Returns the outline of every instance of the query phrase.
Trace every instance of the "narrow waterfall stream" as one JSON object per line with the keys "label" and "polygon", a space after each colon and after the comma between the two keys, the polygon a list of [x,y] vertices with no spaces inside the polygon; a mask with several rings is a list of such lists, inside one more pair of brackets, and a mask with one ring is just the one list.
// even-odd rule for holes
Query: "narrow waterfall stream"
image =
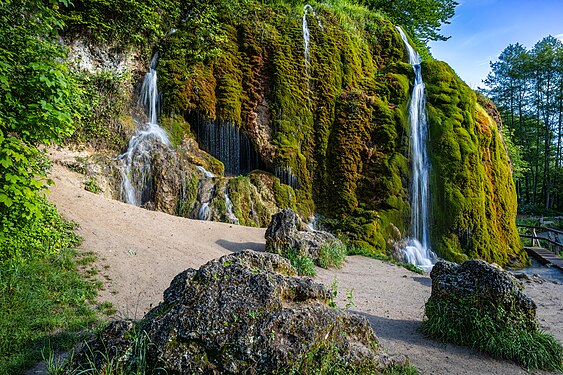
{"label": "narrow waterfall stream", "polygon": [[429,198],[428,183],[430,166],[427,149],[428,129],[426,114],[426,104],[425,87],[422,77],[420,56],[409,43],[407,37],[401,28],[396,26],[408,51],[410,63],[415,74],[415,80],[409,107],[410,142],[411,176],[411,207],[412,213],[411,220],[412,236],[404,250],[406,261],[427,271],[431,269],[437,256],[430,250],[429,225]]}
{"label": "narrow waterfall stream", "polygon": [[310,60],[310,51],[309,47],[310,43],[310,33],[307,19],[307,15],[310,11],[314,15],[317,20],[317,24],[319,29],[323,30],[322,24],[316,12],[312,6],[306,3],[303,10],[302,22],[302,26],[304,46],[304,55],[306,67],[309,68]]}
{"label": "narrow waterfall stream", "polygon": [[137,123],[138,130],[130,139],[127,151],[118,157],[122,179],[121,190],[121,200],[127,203],[139,206],[150,200],[152,187],[151,174],[151,152],[157,144],[164,144],[167,148],[170,144],[168,136],[165,130],[160,127],[157,120],[160,100],[157,85],[157,76],[156,67],[158,56],[156,52],[151,61],[151,65],[149,70],[145,76],[141,88],[139,99],[139,104],[144,106],[147,117],[147,123]]}

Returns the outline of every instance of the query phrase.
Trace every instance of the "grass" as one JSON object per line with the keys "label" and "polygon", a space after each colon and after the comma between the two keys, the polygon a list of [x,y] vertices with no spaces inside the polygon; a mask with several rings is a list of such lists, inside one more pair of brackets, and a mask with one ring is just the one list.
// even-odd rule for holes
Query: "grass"
{"label": "grass", "polygon": [[294,249],[287,249],[282,252],[282,256],[288,259],[299,275],[310,276],[315,276],[316,272],[315,265],[313,261],[309,256],[302,254],[297,253]]}
{"label": "grass", "polygon": [[535,327],[527,327],[514,313],[508,312],[499,306],[484,306],[470,300],[459,300],[455,304],[451,302],[427,302],[426,307],[426,313],[427,319],[423,322],[422,331],[425,335],[442,341],[471,347],[487,354],[494,358],[512,360],[527,369],[540,369],[552,371],[563,371],[563,348],[555,338]]}
{"label": "grass", "polygon": [[349,247],[348,250],[348,255],[359,255],[379,260],[387,262],[404,268],[412,272],[422,275],[424,274],[424,271],[418,267],[412,264],[408,264],[402,263],[393,258],[386,255],[378,254],[363,248]]}
{"label": "grass", "polygon": [[[85,353],[81,362],[77,368],[69,369],[65,368],[64,363],[60,363],[50,357],[48,363],[48,367],[49,373],[55,375],[59,374],[72,375],[93,374],[116,375],[131,375],[164,374],[168,373],[164,369],[160,367],[160,362],[155,365],[149,364],[147,360],[149,348],[154,345],[145,331],[140,331],[135,327],[125,334],[124,339],[128,343],[119,349],[115,347],[105,348],[103,351],[94,349],[87,344],[83,350]],[[71,351],[69,361],[72,362],[75,353]]]}
{"label": "grass", "polygon": [[18,374],[37,363],[49,349],[56,351],[68,350],[74,343],[78,333],[96,320],[96,314],[91,308],[89,303],[96,295],[95,285],[83,279],[76,269],[75,251],[64,249],[58,254],[44,259],[20,260],[10,260],[2,262],[0,269],[0,348],[0,374]]}
{"label": "grass", "polygon": [[336,268],[340,268],[344,263],[347,252],[346,246],[335,242],[327,243],[322,245],[319,251],[318,265],[323,268],[326,269],[333,267]]}

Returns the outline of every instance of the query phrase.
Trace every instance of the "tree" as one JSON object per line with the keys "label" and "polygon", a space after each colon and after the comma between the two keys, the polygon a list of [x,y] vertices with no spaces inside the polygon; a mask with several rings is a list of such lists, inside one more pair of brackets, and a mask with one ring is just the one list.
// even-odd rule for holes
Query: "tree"
{"label": "tree", "polygon": [[0,18],[2,26],[0,30],[0,227],[0,241],[30,220],[41,216],[39,201],[40,193],[48,185],[46,160],[38,149],[39,145],[60,141],[71,134],[73,130],[73,120],[80,92],[63,64],[65,53],[63,46],[57,41],[58,33],[62,26],[58,11],[59,4],[65,4],[64,0],[58,1],[22,1],[0,0]]}
{"label": "tree", "polygon": [[486,92],[497,104],[506,125],[514,135],[514,143],[522,148],[522,158],[529,166],[522,175],[514,175],[520,202],[530,206],[545,209],[563,209],[562,204],[563,189],[561,181],[562,172],[561,137],[561,128],[563,121],[563,44],[551,35],[536,43],[529,51],[520,44],[508,45],[500,55],[498,61],[491,63],[491,71],[485,81],[489,88]]}
{"label": "tree", "polygon": [[450,24],[449,20],[454,16],[456,7],[459,3],[454,0],[363,0],[361,1],[371,9],[385,14],[395,23],[400,25],[414,35],[420,40],[425,42],[450,39],[440,33],[441,24]]}

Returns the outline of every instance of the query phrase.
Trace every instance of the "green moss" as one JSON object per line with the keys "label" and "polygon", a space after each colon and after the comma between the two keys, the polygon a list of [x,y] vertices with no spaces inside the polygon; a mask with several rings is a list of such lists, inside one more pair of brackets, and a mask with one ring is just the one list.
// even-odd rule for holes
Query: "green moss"
{"label": "green moss", "polygon": [[430,130],[430,154],[432,161],[433,172],[431,177],[432,205],[431,231],[433,243],[437,243],[437,250],[440,256],[456,261],[462,261],[468,258],[479,258],[502,265],[521,265],[527,263],[527,256],[521,248],[515,227],[516,207],[516,197],[509,164],[496,124],[476,102],[475,93],[460,80],[452,69],[443,62],[432,61],[423,64],[423,75],[427,83],[429,124]]}
{"label": "green moss", "polygon": [[[317,212],[336,221],[332,227],[355,244],[364,246],[375,253],[384,254],[392,241],[408,235],[411,212],[409,207],[408,106],[413,75],[402,40],[394,26],[379,15],[345,2],[313,5],[323,26],[310,21],[310,61],[305,63],[301,26],[302,3],[263,3],[252,1],[210,2],[205,6],[194,4],[199,12],[178,26],[178,30],[164,39],[160,48],[159,80],[164,96],[164,113],[170,113],[163,122],[176,143],[190,131],[185,119],[195,115],[234,123],[255,141],[267,167],[290,169],[298,181],[295,190],[275,180],[241,176],[229,181],[228,188],[241,225],[267,226],[272,208],[266,202],[275,201],[278,208],[290,207],[306,218]],[[513,223],[516,203],[509,168],[495,124],[476,104],[475,94],[443,63],[428,60],[423,66],[428,95],[428,114],[430,122],[430,153],[432,161],[432,241],[439,254],[451,260],[479,257],[502,264],[526,262],[526,256],[520,248]],[[206,162],[214,173],[222,169],[219,161],[212,159]],[[271,197],[260,196],[263,186]],[[231,7],[239,7],[241,12],[234,15]]]}

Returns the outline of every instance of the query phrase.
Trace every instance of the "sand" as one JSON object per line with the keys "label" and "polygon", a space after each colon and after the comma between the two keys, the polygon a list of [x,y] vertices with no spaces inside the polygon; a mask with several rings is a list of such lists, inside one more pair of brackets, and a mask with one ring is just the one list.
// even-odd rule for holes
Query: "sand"
{"label": "sand", "polygon": [[[55,163],[51,177],[56,183],[49,198],[59,209],[63,216],[79,224],[78,234],[84,239],[80,251],[96,253],[99,279],[105,283],[105,289],[100,293],[98,301],[110,301],[118,311],[117,316],[137,319],[162,300],[162,293],[176,274],[187,268],[196,268],[217,257],[244,249],[263,250],[265,230],[221,223],[185,219],[143,209],[108,199],[83,190],[84,177],[71,171]],[[496,360],[472,350],[427,339],[418,331],[423,317],[424,305],[430,294],[432,284],[428,275],[418,275],[403,268],[380,261],[357,256],[347,257],[345,265],[340,270],[318,270],[317,280],[328,285],[337,280],[339,306],[346,307],[348,291],[352,290],[352,299],[356,306],[350,306],[350,310],[363,315],[369,320],[379,337],[385,351],[407,354],[412,364],[423,374],[528,374],[525,370],[510,362]],[[538,318],[543,328],[554,335],[558,340],[563,341],[563,328],[560,318],[563,314],[563,285],[549,282],[527,284],[526,291],[538,304]]]}

